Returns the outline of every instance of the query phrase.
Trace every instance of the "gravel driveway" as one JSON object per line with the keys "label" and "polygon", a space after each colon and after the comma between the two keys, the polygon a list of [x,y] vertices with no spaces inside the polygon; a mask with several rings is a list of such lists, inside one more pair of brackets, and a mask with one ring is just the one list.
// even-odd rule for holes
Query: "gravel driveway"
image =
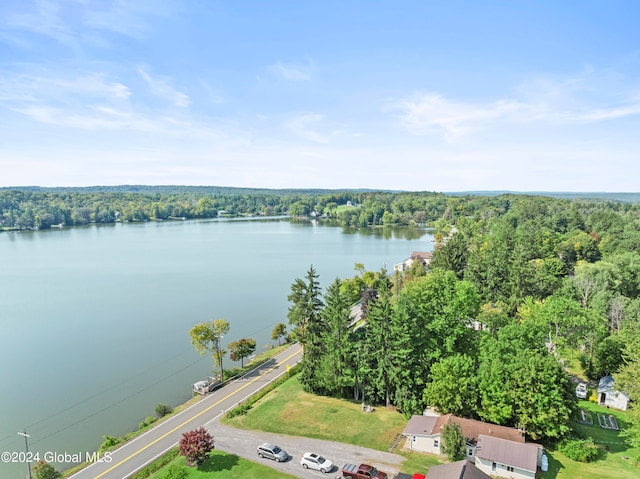
{"label": "gravel driveway", "polygon": [[[330,441],[268,433],[260,431],[238,429],[222,425],[216,419],[206,425],[215,438],[215,448],[268,466],[298,477],[308,479],[314,479],[341,477],[340,471],[345,463],[364,463],[372,465],[387,473],[392,479],[398,473],[404,457],[399,455],[347,444]],[[315,452],[321,454],[334,463],[334,468],[330,473],[324,474],[318,471],[306,470],[299,463],[301,457],[304,452]],[[256,450],[257,446],[263,442],[275,443],[288,452],[291,457],[288,461],[281,463],[271,460],[258,458]]]}

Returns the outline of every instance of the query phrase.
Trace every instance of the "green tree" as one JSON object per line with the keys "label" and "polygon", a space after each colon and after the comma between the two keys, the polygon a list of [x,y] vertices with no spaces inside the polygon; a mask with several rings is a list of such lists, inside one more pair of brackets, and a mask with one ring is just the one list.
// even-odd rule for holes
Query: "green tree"
{"label": "green tree", "polygon": [[194,326],[189,332],[193,346],[195,347],[196,351],[203,355],[208,352],[212,353],[215,365],[219,367],[220,371],[220,378],[223,379],[223,358],[226,354],[226,350],[223,349],[221,343],[222,338],[229,332],[230,326],[226,320],[222,319],[217,319],[212,321],[200,323]]}
{"label": "green tree", "polygon": [[441,359],[431,367],[430,381],[424,390],[424,400],[427,405],[434,406],[443,414],[452,414],[464,417],[469,417],[476,414],[477,406],[476,402],[477,394],[477,377],[475,361],[469,356],[465,354],[458,354]]}
{"label": "green tree", "polygon": [[458,232],[451,237],[441,248],[436,249],[429,267],[453,271],[459,279],[463,279],[466,267],[469,247],[468,242],[463,233]]}
{"label": "green tree", "polygon": [[241,367],[245,366],[243,363],[244,359],[250,356],[255,352],[256,346],[256,340],[248,338],[243,338],[229,344],[228,347],[230,354],[230,359],[233,361],[241,360]]}
{"label": "green tree", "polygon": [[459,424],[451,421],[442,428],[441,437],[442,441],[441,452],[446,455],[450,462],[460,461],[466,457],[466,439]]}
{"label": "green tree", "polygon": [[405,414],[416,414],[421,412],[424,406],[423,395],[432,364],[444,357],[457,353],[468,352],[473,346],[472,338],[475,333],[471,327],[472,319],[476,317],[479,309],[479,298],[473,285],[466,281],[459,281],[453,272],[435,269],[428,275],[409,282],[398,294],[393,321],[397,324],[402,324],[409,335],[399,339],[403,343],[397,347],[405,352],[405,371],[401,373],[402,379],[398,379],[395,396],[396,404]]}
{"label": "green tree", "polygon": [[318,280],[318,275],[312,265],[311,265],[306,275],[305,279],[296,278],[291,287],[291,293],[287,298],[292,304],[289,309],[288,313],[289,323],[297,329],[297,335],[301,343],[305,346],[307,328],[310,323],[319,321],[320,312],[323,306],[321,292]]}
{"label": "green tree", "polygon": [[324,389],[331,393],[339,392],[341,396],[345,397],[345,388],[350,386],[353,381],[349,369],[349,356],[351,344],[350,337],[350,307],[351,303],[348,294],[342,292],[341,281],[337,278],[329,285],[324,296],[325,306],[321,312],[321,316],[324,327],[323,342],[324,349],[322,373],[324,381]]}
{"label": "green tree", "polygon": [[34,466],[33,470],[35,479],[58,479],[62,477],[61,473],[57,472],[54,467],[43,460],[39,460]]}
{"label": "green tree", "polygon": [[623,357],[624,363],[619,372],[613,375],[616,382],[616,386],[628,394],[632,402],[628,412],[631,422],[631,426],[622,431],[621,435],[625,436],[633,447],[640,447],[640,342],[640,331],[635,330],[630,332],[623,353]]}
{"label": "green tree", "polygon": [[276,340],[278,341],[278,345],[281,345],[281,338],[282,338],[286,337],[287,333],[286,325],[283,323],[279,323],[274,326],[274,327],[272,331],[272,340]]}

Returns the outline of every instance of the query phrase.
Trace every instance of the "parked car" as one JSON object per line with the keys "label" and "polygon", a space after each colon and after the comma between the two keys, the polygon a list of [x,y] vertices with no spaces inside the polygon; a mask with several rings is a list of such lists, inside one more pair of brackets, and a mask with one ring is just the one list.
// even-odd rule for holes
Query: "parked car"
{"label": "parked car", "polygon": [[365,464],[361,464],[358,466],[354,464],[345,464],[342,470],[342,475],[344,478],[357,479],[387,479],[387,474],[381,471],[379,471],[374,467],[370,465]]}
{"label": "parked car", "polygon": [[577,385],[576,390],[576,396],[581,399],[586,399],[587,397],[588,391],[587,384],[585,383],[581,383]]}
{"label": "parked car", "polygon": [[274,460],[278,462],[282,462],[286,461],[289,457],[288,453],[275,444],[265,443],[258,446],[257,451],[258,456],[262,458],[266,458]]}
{"label": "parked car", "polygon": [[306,452],[300,460],[300,464],[306,469],[311,469],[318,470],[324,473],[330,472],[333,468],[333,463],[329,460],[318,454],[309,452]]}

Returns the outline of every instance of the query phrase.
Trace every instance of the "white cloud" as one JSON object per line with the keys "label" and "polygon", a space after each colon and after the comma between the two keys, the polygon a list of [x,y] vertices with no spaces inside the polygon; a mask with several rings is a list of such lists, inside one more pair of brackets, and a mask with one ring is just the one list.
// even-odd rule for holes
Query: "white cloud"
{"label": "white cloud", "polygon": [[281,62],[277,62],[276,64],[270,66],[269,68],[273,73],[282,78],[287,80],[294,81],[307,81],[312,78],[311,69],[311,65],[304,67],[293,65],[288,65]]}
{"label": "white cloud", "polygon": [[288,122],[286,127],[298,136],[307,140],[319,143],[327,143],[329,140],[329,136],[321,133],[309,125],[317,125],[324,119],[324,115],[316,113],[305,113],[294,118]]}
{"label": "white cloud", "polygon": [[619,79],[590,71],[575,77],[560,79],[538,77],[518,85],[512,95],[489,102],[468,102],[447,98],[442,94],[431,92],[420,92],[389,102],[385,110],[397,113],[401,125],[413,135],[439,135],[449,143],[477,130],[490,128],[494,124],[520,124],[538,122],[560,125],[576,125],[617,119],[640,114],[640,96],[633,86],[621,85]]}
{"label": "white cloud", "polygon": [[451,141],[465,134],[478,127],[481,123],[502,118],[522,108],[517,102],[509,101],[498,101],[485,105],[451,101],[438,94],[417,94],[412,97],[395,102],[390,109],[400,111],[402,124],[413,134],[420,135],[435,133],[440,134],[447,140]]}
{"label": "white cloud", "polygon": [[62,44],[70,46],[77,46],[77,40],[72,28],[67,23],[62,20],[60,13],[61,7],[60,3],[50,0],[36,0],[33,10],[8,15],[4,21],[5,27],[11,30],[27,31],[38,34],[50,37]]}
{"label": "white cloud", "polygon": [[153,77],[143,69],[139,67],[138,72],[142,78],[146,81],[149,86],[151,91],[154,95],[171,103],[178,107],[185,108],[189,106],[191,102],[188,95],[174,88],[169,84],[170,80],[166,78]]}

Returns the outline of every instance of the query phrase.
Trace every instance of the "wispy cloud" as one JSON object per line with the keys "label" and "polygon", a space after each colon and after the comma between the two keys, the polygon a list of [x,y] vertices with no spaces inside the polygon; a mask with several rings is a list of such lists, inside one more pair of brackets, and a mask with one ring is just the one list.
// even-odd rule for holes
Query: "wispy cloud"
{"label": "wispy cloud", "polygon": [[[38,75],[24,73],[20,74],[0,71],[0,105],[40,123],[73,129],[99,131],[106,130],[120,130],[124,132],[154,133],[169,138],[193,139],[208,142],[245,143],[244,134],[229,122],[223,125],[219,122],[194,119],[187,108],[189,101],[187,96],[167,86],[163,80],[152,79],[147,73],[147,81],[153,83],[154,93],[171,102],[171,107],[142,102],[144,95],[134,82],[128,83],[103,73],[90,73],[71,75],[60,72],[42,72]],[[181,107],[176,109],[173,105]]]}
{"label": "wispy cloud", "polygon": [[170,84],[170,79],[165,77],[152,77],[151,74],[146,71],[142,68],[138,68],[138,72],[148,85],[151,91],[154,95],[171,103],[179,107],[185,108],[189,106],[191,102],[188,95],[174,88]]}
{"label": "wispy cloud", "polygon": [[617,119],[640,114],[640,94],[632,88],[616,88],[611,85],[605,86],[605,76],[590,74],[564,79],[535,78],[516,87],[512,95],[489,102],[474,102],[451,99],[439,93],[431,92],[417,92],[406,97],[392,100],[386,105],[385,110],[396,114],[402,126],[414,135],[440,135],[445,141],[452,142],[474,131],[488,128],[491,124],[504,123],[518,124],[534,122],[544,122],[557,125],[591,123]]}
{"label": "wispy cloud", "polygon": [[451,141],[473,130],[481,123],[498,119],[510,114],[520,109],[521,105],[512,101],[498,101],[487,105],[459,102],[445,99],[442,95],[434,94],[416,94],[411,97],[395,102],[392,109],[400,112],[401,121],[404,127],[415,135],[436,134],[441,134],[446,140]]}
{"label": "wispy cloud", "polygon": [[269,67],[269,70],[276,75],[286,80],[295,81],[306,81],[311,80],[313,67],[311,64],[305,66],[286,64],[282,62],[277,62]]}
{"label": "wispy cloud", "polygon": [[4,24],[5,29],[31,32],[49,37],[64,45],[71,46],[77,46],[77,39],[72,27],[61,18],[61,3],[50,0],[36,0],[32,8],[22,12],[8,15],[5,19]]}
{"label": "wispy cloud", "polygon": [[104,48],[110,45],[108,33],[114,33],[140,40],[146,36],[150,29],[149,17],[167,15],[171,7],[167,2],[161,3],[144,1],[108,0],[104,2],[96,2],[84,0],[22,0],[18,11],[3,12],[0,6],[0,39],[23,48],[32,45],[29,35],[38,35],[48,37],[63,45],[79,50],[87,44]]}
{"label": "wispy cloud", "polygon": [[301,138],[314,142],[321,143],[327,143],[329,140],[329,135],[323,134],[312,126],[317,125],[324,119],[324,115],[316,113],[306,113],[297,116],[288,122],[287,125],[288,129]]}

